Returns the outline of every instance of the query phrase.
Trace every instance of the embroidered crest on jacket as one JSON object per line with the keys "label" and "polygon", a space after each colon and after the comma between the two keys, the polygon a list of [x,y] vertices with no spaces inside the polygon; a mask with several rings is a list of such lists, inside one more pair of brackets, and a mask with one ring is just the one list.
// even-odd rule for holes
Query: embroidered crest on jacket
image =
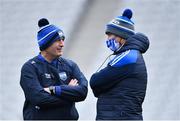
{"label": "embroidered crest on jacket", "polygon": [[59,75],[60,79],[64,81],[67,79],[67,75],[66,72],[60,72]]}

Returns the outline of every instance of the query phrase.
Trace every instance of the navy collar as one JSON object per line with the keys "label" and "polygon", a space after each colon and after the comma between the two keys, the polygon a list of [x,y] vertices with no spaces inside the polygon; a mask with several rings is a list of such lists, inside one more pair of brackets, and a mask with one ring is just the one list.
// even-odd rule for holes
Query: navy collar
{"label": "navy collar", "polygon": [[54,59],[52,62],[48,62],[39,52],[39,55],[37,56],[40,61],[47,63],[53,66],[57,67],[58,59]]}

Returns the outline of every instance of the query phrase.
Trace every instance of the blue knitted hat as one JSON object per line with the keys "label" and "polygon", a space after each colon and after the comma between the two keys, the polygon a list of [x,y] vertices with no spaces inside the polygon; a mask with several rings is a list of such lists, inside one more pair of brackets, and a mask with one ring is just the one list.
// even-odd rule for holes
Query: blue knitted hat
{"label": "blue knitted hat", "polygon": [[110,34],[108,33],[114,34],[125,39],[126,39],[130,36],[135,34],[134,27],[134,23],[131,19],[133,14],[131,9],[125,9],[122,15],[123,16],[118,16],[107,24],[105,33],[108,34]]}
{"label": "blue knitted hat", "polygon": [[64,41],[65,37],[64,34],[62,30],[56,26],[48,23],[50,22],[45,18],[43,18],[38,21],[38,25],[40,28],[40,29],[37,34],[37,38],[39,47],[41,51],[45,50],[47,48],[51,45],[58,39],[63,39]]}

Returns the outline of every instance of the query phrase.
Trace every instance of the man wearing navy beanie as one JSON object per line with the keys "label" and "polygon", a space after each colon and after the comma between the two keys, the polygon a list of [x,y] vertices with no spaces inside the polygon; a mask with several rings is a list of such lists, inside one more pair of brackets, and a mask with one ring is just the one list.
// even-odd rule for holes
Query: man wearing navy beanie
{"label": "man wearing navy beanie", "polygon": [[24,120],[78,120],[79,115],[75,106],[75,102],[84,101],[87,95],[87,81],[85,77],[75,62],[61,57],[62,53],[63,55],[62,49],[64,46],[65,35],[61,29],[54,25],[50,24],[48,20],[44,18],[39,20],[38,25],[40,29],[37,35],[37,39],[40,50],[39,55],[33,58],[28,61],[22,66],[21,73],[20,84],[24,92],[25,100],[23,110],[23,116]]}
{"label": "man wearing navy beanie", "polygon": [[145,63],[142,54],[148,50],[149,46],[149,40],[144,34],[140,33],[136,33],[134,27],[134,23],[131,19],[133,14],[131,9],[125,9],[122,16],[118,16],[111,21],[107,24],[105,32],[107,36],[106,45],[113,53],[109,56],[114,55],[114,57],[110,59],[106,67],[97,72],[92,75],[90,81],[90,85],[93,91],[94,96],[98,98],[97,103],[97,112],[96,119],[99,120],[143,120],[142,111],[142,104],[144,100],[146,92],[147,82],[147,72]]}

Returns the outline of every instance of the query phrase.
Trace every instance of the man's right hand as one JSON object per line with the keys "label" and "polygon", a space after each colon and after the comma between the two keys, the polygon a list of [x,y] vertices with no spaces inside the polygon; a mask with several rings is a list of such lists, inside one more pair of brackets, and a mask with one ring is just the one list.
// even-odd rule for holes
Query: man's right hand
{"label": "man's right hand", "polygon": [[72,79],[69,83],[68,85],[71,86],[78,86],[79,84],[78,85],[78,80],[76,79]]}

